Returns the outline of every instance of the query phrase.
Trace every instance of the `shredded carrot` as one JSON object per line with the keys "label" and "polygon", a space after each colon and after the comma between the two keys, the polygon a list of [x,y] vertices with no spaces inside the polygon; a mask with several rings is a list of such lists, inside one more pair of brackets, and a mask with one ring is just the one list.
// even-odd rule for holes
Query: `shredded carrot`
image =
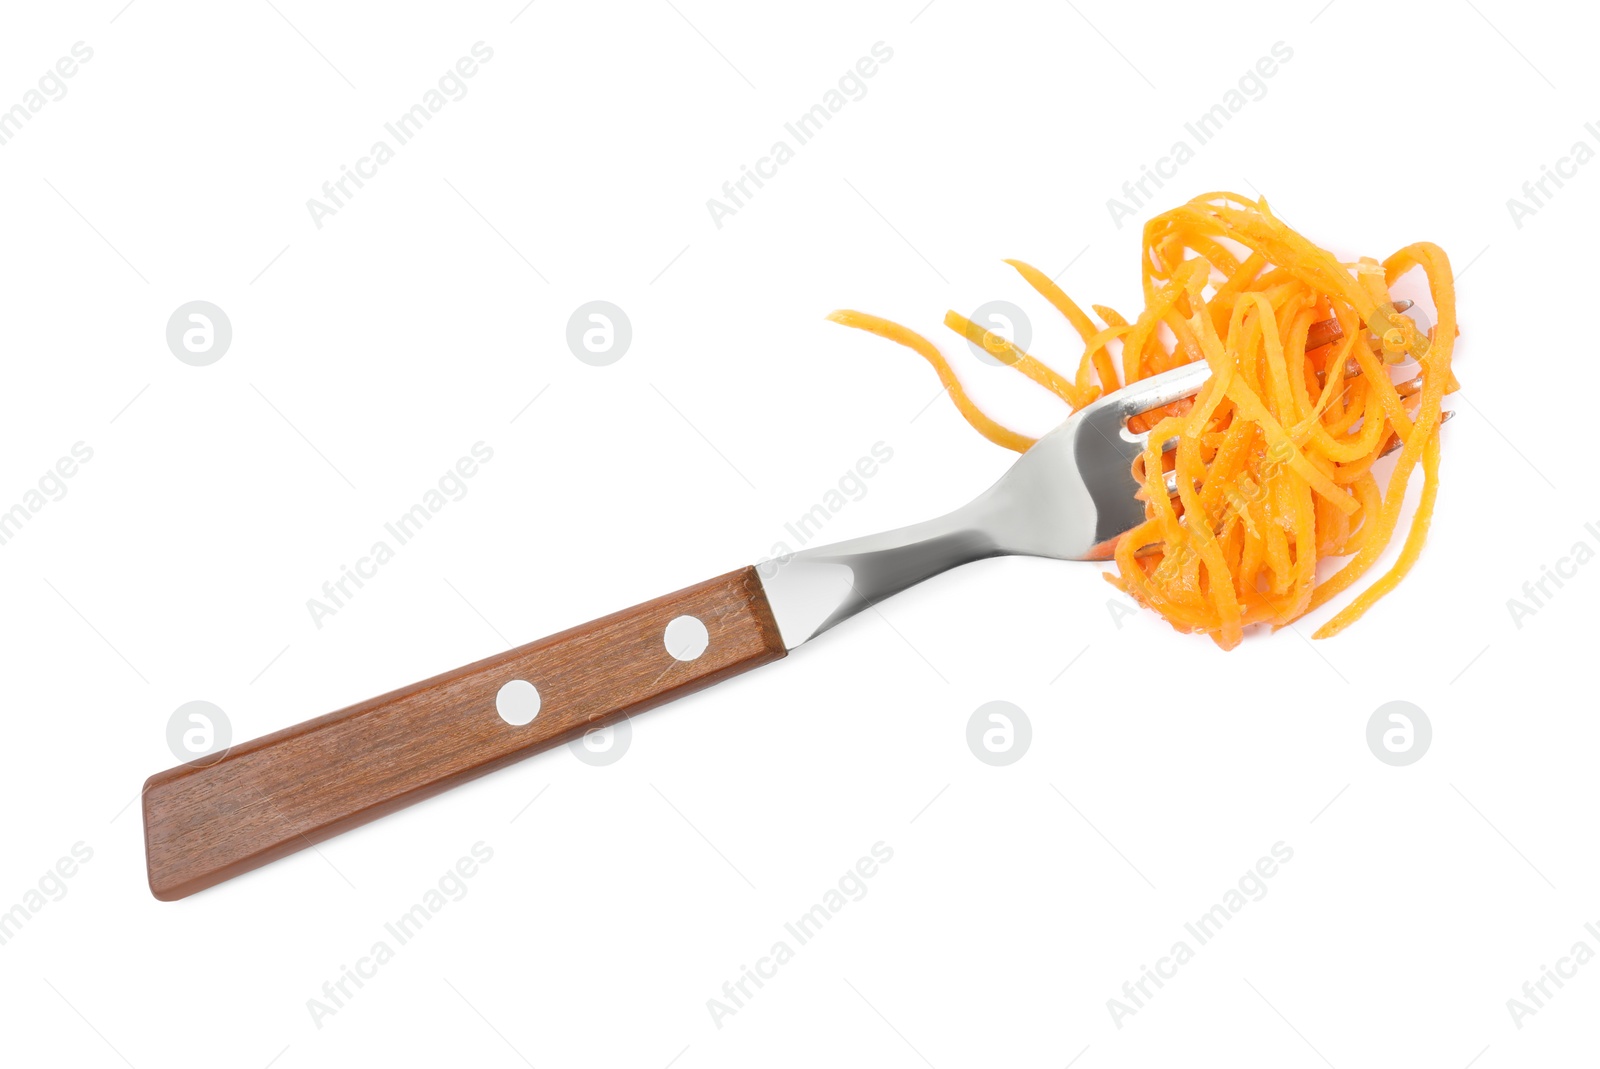
{"label": "shredded carrot", "polygon": [[[1340,594],[1367,573],[1393,539],[1412,474],[1422,469],[1423,491],[1396,563],[1314,633],[1324,639],[1346,628],[1396,587],[1420,556],[1437,498],[1443,396],[1457,388],[1450,361],[1457,331],[1453,274],[1446,253],[1431,243],[1410,244],[1384,261],[1341,262],[1275,217],[1265,200],[1212,192],[1153,218],[1145,227],[1141,263],[1145,308],[1131,323],[1109,307],[1092,304],[1101,326],[1039,270],[1014,259],[1005,262],[1066,318],[1085,344],[1072,376],[1063,375],[985,328],[949,311],[945,324],[1059,398],[1074,412],[1127,384],[1197,360],[1209,362],[1213,375],[1195,397],[1134,418],[1134,430],[1147,430],[1149,444],[1135,468],[1146,519],[1117,542],[1111,582],[1182,631],[1208,634],[1223,649],[1232,649],[1251,625],[1282,627]],[[898,324],[859,312],[838,311],[828,318],[906,345],[931,363],[962,416],[991,442],[1022,453],[1035,442],[991,419],[968,397],[950,363],[928,339]],[[1414,267],[1424,273],[1438,321],[1425,338],[1412,318],[1394,311],[1389,288]],[[1423,386],[1418,393],[1397,391],[1388,372],[1409,351]],[[1385,487],[1372,472],[1379,455],[1396,443],[1400,450]],[[1337,571],[1318,581],[1319,561],[1347,557]],[[1163,479],[1175,471],[1177,496],[1168,495]]]}
{"label": "shredded carrot", "polygon": [[840,310],[827,317],[834,322],[868,331],[908,347],[920,354],[933,366],[941,382],[964,418],[980,433],[996,444],[1020,453],[1033,445],[1036,440],[1009,430],[986,416],[968,397],[949,362],[931,342],[907,328],[882,318],[859,312]]}

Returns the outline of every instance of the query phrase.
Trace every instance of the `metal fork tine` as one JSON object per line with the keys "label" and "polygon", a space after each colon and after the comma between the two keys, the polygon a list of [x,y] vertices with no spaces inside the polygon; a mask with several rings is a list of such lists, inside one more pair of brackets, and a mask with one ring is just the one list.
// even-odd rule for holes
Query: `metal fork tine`
{"label": "metal fork tine", "polygon": [[[1330,318],[1313,323],[1309,329],[1305,349],[1309,352],[1338,340],[1344,336],[1338,320]],[[1404,313],[1414,306],[1414,302],[1407,298],[1393,303],[1394,310]]]}
{"label": "metal fork tine", "polygon": [[[1131,384],[1108,395],[1107,400],[1117,404],[1124,418],[1155,409],[1196,393],[1210,375],[1209,366],[1198,361]],[[1337,319],[1326,319],[1311,325],[1307,343],[1307,351],[1343,337]],[[1362,372],[1357,361],[1348,360],[1345,370],[1346,378],[1358,377]],[[1402,300],[1394,303],[1394,308],[1401,313],[1410,309],[1414,302]],[[1317,372],[1318,381],[1324,381],[1325,373]]]}
{"label": "metal fork tine", "polygon": [[[1401,447],[1401,443],[1397,435],[1391,434],[1389,440],[1378,456],[1382,457],[1387,456],[1395,452]],[[1453,410],[1445,410],[1440,413],[1440,425],[1450,420],[1455,414]]]}
{"label": "metal fork tine", "polygon": [[[1412,378],[1398,383],[1391,383],[1402,398],[1408,398],[1420,392],[1423,385],[1423,378],[1420,374]],[[1350,378],[1356,378],[1360,375],[1351,375]]]}
{"label": "metal fork tine", "polygon": [[1309,329],[1305,349],[1309,352],[1338,340],[1343,336],[1342,329],[1336,319],[1328,319],[1313,323]]}
{"label": "metal fork tine", "polygon": [[1211,373],[1209,365],[1202,361],[1197,361],[1130,384],[1108,395],[1104,401],[1116,406],[1123,419],[1161,407],[1196,393],[1209,378]]}
{"label": "metal fork tine", "polygon": [[[1167,471],[1164,476],[1164,486],[1169,496],[1177,496],[1177,471]],[[1380,458],[1390,455],[1400,448],[1401,443],[1397,435],[1391,434],[1387,443],[1379,454]],[[1441,413],[1440,421],[1441,425],[1451,419],[1455,414],[1453,410],[1447,410]],[[1411,381],[1418,384],[1420,390],[1420,378]],[[1406,386],[1412,383],[1400,384]]]}
{"label": "metal fork tine", "polygon": [[[1408,399],[1420,393],[1424,384],[1423,376],[1419,375],[1407,380],[1393,385],[1401,399]],[[1136,440],[1143,442],[1147,436],[1128,434],[1129,440]],[[1166,452],[1175,444],[1173,439],[1163,444],[1162,452]],[[1447,419],[1451,413],[1447,413],[1443,418]]]}
{"label": "metal fork tine", "polygon": [[[1306,351],[1309,352],[1316,348],[1340,339],[1343,335],[1336,320],[1330,319],[1313,323],[1307,337]],[[1358,362],[1352,358],[1346,361],[1344,374],[1346,379],[1358,378],[1363,372]],[[1414,302],[1408,299],[1404,299],[1393,304],[1395,311],[1404,313],[1414,306]],[[1319,383],[1326,382],[1326,371],[1317,371],[1316,376]]]}

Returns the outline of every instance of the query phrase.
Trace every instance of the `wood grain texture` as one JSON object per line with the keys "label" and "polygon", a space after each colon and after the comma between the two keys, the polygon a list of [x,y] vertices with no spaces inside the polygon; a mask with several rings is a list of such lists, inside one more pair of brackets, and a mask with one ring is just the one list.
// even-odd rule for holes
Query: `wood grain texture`
{"label": "wood grain texture", "polygon": [[[238,746],[225,754],[156,774],[145,783],[143,805],[149,884],[157,899],[176,900],[529,755],[576,739],[589,731],[784,656],[784,646],[754,568],[745,568]],[[681,662],[669,654],[662,640],[667,623],[681,614],[698,618],[709,630],[710,644],[699,658]],[[537,686],[542,704],[533,722],[511,726],[497,713],[496,696],[502,684],[519,678]]]}

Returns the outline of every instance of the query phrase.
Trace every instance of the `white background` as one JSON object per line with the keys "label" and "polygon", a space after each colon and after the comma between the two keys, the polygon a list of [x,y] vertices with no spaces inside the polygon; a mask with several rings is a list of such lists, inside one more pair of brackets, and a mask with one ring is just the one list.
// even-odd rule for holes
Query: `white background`
{"label": "white background", "polygon": [[[14,505],[79,440],[95,455],[0,553],[7,687],[0,910],[18,902],[79,841],[94,855],[0,952],[0,1048],[11,1062],[151,1066],[394,1064],[709,1066],[816,1064],[1506,1066],[1592,1061],[1600,963],[1586,966],[1518,1029],[1505,1004],[1600,922],[1591,670],[1600,564],[1588,564],[1519,629],[1506,604],[1600,522],[1592,491],[1592,252],[1600,167],[1585,166],[1518,228],[1505,202],[1591,134],[1594,26],[1576,6],[1504,2],[1179,4],[906,2],[774,6],[690,0],[317,6],[115,1],[9,10],[0,40],[0,106],[12,105],[79,40],[94,57],[0,152],[0,350],[6,354],[0,508]],[[1014,559],[977,564],[900,596],[774,665],[637,720],[624,758],[597,769],[558,749],[174,905],[147,893],[136,793],[168,765],[167,718],[191,699],[218,703],[241,741],[758,559],[878,441],[894,456],[827,529],[841,539],[953,508],[995,479],[1010,457],[966,429],[915,355],[822,320],[839,305],[895,316],[937,338],[980,400],[1020,431],[1042,433],[1063,412],[1016,374],[979,363],[939,320],[1001,298],[1029,309],[1036,355],[1070,368],[1082,347],[1000,259],[1033,261],[1078,298],[1136,312],[1138,227],[1152,212],[1213,188],[1262,193],[1307,235],[1351,257],[1436,240],[1461,271],[1459,379],[1432,539],[1410,579],[1354,629],[1313,647],[1308,636],[1332,609],[1226,654],[1124,604],[1093,565]],[[468,490],[319,630],[305,604],[479,440],[495,451]],[[319,230],[305,204],[481,40],[495,51],[467,88]],[[720,1029],[706,1006],[879,840],[895,855],[829,926]],[[1136,219],[1118,229],[1105,206],[1281,40],[1294,56]],[[881,40],[893,60],[737,214],[715,227],[705,204]],[[320,1028],[306,1006],[480,840],[494,851],[467,890]],[[1280,840],[1294,860],[1144,1008],[1117,1027],[1106,1006]],[[1393,769],[1366,749],[1368,716],[1398,698],[1425,709],[1435,740],[1420,763]],[[568,315],[593,298],[625,308],[634,342],[613,366],[585,366],[564,343]],[[235,338],[217,364],[191,368],[167,351],[167,317],[196,298],[224,308]],[[980,764],[964,742],[970,713],[1000,698],[1028,712],[1032,748],[1009,768]]]}

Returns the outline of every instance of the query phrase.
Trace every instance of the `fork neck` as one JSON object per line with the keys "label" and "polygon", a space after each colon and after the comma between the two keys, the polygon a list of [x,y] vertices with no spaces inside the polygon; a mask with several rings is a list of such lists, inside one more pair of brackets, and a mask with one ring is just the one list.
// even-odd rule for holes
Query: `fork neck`
{"label": "fork neck", "polygon": [[884,599],[956,566],[1006,553],[994,536],[995,509],[987,494],[949,514],[898,529],[800,551],[756,565],[786,647],[792,648]]}

